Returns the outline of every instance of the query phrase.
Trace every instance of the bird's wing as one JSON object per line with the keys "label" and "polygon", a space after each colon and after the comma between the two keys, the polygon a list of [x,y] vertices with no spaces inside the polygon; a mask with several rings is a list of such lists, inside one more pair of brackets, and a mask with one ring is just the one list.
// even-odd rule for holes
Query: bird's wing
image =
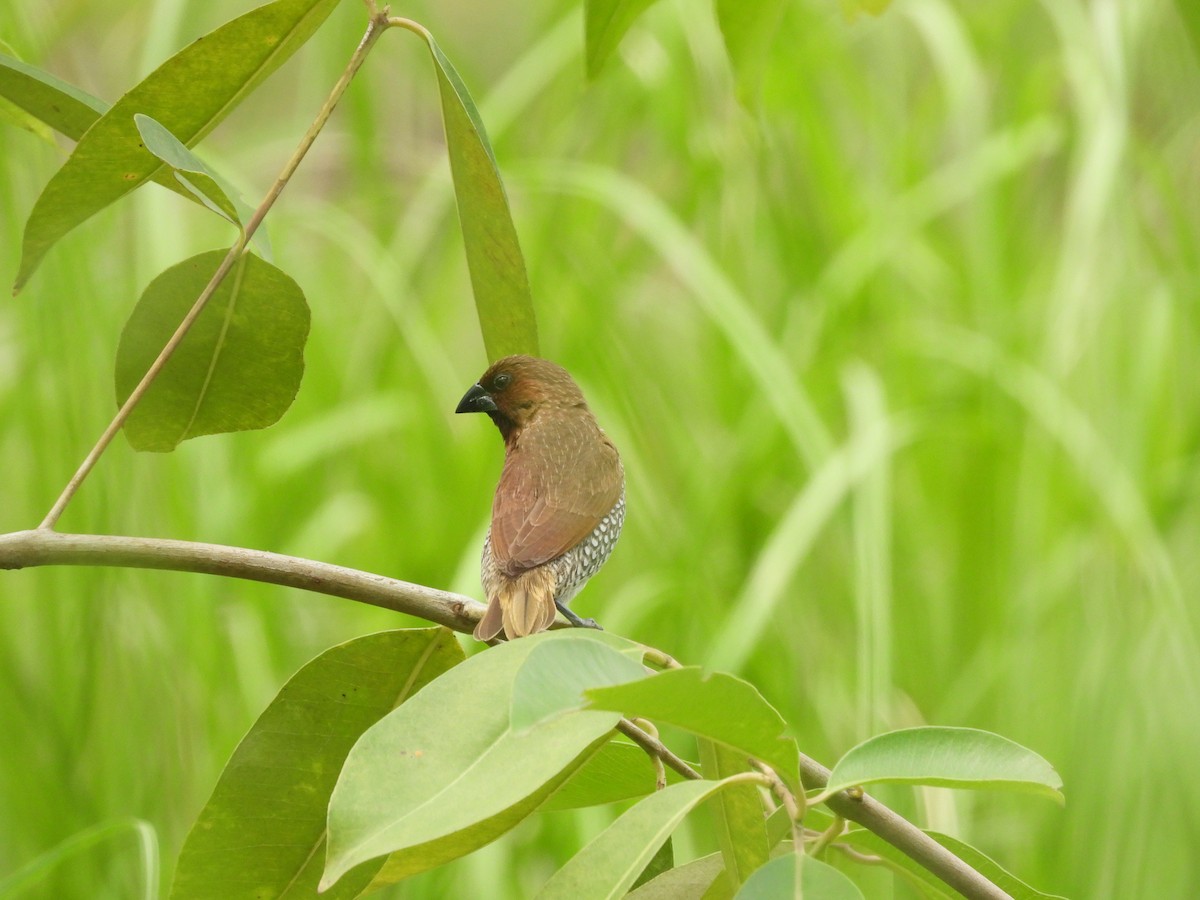
{"label": "bird's wing", "polygon": [[617,451],[588,412],[571,410],[539,418],[526,427],[507,455],[493,505],[491,544],[498,567],[512,575],[556,558],[586,538],[619,500],[623,487],[623,472]]}

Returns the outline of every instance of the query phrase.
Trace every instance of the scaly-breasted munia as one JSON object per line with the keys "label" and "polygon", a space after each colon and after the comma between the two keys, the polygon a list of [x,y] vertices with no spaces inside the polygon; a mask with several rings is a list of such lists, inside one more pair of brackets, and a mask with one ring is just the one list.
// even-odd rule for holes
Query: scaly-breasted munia
{"label": "scaly-breasted munia", "polygon": [[473,632],[477,640],[492,640],[502,631],[510,639],[546,630],[554,622],[556,607],[575,625],[596,625],[580,619],[565,606],[607,560],[621,531],[625,514],[624,477],[618,451],[596,422],[578,386],[562,367],[541,358],[511,355],[494,363],[460,401],[455,412],[486,412],[501,431],[505,444],[505,460],[493,503],[491,525],[483,546],[481,572],[488,608]]}

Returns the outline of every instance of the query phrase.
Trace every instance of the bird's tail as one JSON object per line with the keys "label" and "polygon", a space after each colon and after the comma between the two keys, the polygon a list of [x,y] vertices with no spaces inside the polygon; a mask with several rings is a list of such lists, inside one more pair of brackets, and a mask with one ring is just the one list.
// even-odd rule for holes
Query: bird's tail
{"label": "bird's tail", "polygon": [[474,630],[475,638],[482,641],[492,640],[503,630],[508,640],[547,630],[557,617],[554,596],[556,584],[553,572],[545,566],[527,570],[514,577],[501,576],[495,593],[489,597],[488,609]]}

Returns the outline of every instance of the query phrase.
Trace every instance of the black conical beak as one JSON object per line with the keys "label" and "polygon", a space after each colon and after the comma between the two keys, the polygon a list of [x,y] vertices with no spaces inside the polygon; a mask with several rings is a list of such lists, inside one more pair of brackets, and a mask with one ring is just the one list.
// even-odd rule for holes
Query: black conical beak
{"label": "black conical beak", "polygon": [[456,408],[455,413],[497,412],[498,409],[492,397],[480,384],[476,383],[465,394]]}

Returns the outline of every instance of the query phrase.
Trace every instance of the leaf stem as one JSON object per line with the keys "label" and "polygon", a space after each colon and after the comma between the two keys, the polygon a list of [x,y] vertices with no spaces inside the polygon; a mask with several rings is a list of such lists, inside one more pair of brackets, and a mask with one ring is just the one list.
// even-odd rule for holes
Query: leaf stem
{"label": "leaf stem", "polygon": [[216,271],[189,311],[141,380],[127,398],[73,475],[39,526],[39,530],[53,530],[70,501],[154,381],[170,359],[232,267],[245,251],[249,241],[279,197],[325,124],[377,39],[389,25],[386,8],[381,14],[368,4],[370,15],[367,30],[336,84],[294,152]]}

